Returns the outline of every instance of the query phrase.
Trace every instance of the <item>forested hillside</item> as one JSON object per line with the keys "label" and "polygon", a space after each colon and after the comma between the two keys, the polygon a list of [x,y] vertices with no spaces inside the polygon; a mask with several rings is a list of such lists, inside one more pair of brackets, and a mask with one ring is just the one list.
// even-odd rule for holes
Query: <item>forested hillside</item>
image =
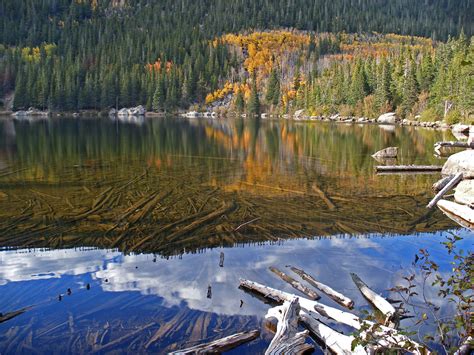
{"label": "forested hillside", "polygon": [[[469,39],[474,31],[474,3],[469,0],[428,0],[422,1],[400,0],[236,0],[181,0],[177,1],[155,0],[5,0],[0,3],[0,15],[2,19],[0,54],[0,97],[15,91],[14,109],[23,109],[31,106],[56,110],[103,109],[118,106],[146,105],[148,110],[169,111],[215,100],[208,94],[224,96],[235,91],[230,99],[242,109],[261,104],[283,111],[302,104],[308,109],[330,111],[342,109],[362,112],[366,97],[377,102],[376,112],[384,108],[398,109],[405,114],[424,111],[414,107],[423,93],[430,109],[439,111],[445,95],[441,80],[452,80],[458,93],[471,83],[465,75],[471,69]],[[287,74],[272,65],[266,72],[256,71],[245,65],[250,50],[230,41],[225,35],[280,28],[300,29],[307,38],[287,64],[291,66]],[[356,50],[348,58],[348,46],[365,47],[374,45],[381,39],[376,35],[354,39],[345,33],[394,33],[410,35],[394,44],[387,53],[372,55],[365,61],[364,53]],[[376,78],[383,69],[390,86],[390,93],[377,92]],[[414,75],[416,79],[410,92],[410,100],[403,98],[401,80]],[[435,41],[420,49],[409,50],[419,40],[410,36],[427,36]],[[254,92],[266,91],[277,84],[287,91],[274,95],[251,95],[252,87]],[[441,45],[436,41],[447,41],[449,36],[458,36],[462,31],[466,35],[458,42]],[[455,98],[449,97],[456,104],[458,112],[464,114],[470,98],[462,98],[462,108]],[[422,61],[431,68],[429,74],[421,74]],[[362,89],[350,88],[352,82],[359,82],[363,76]],[[240,96],[236,86],[247,88],[247,97]],[[437,98],[430,96],[436,82]],[[340,85],[333,86],[331,78],[337,78]],[[441,72],[444,79],[437,79]]]}

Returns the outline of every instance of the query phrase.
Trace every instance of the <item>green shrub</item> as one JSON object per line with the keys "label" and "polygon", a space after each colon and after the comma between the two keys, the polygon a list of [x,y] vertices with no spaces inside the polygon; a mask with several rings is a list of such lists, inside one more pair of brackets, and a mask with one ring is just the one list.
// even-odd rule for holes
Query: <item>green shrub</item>
{"label": "green shrub", "polygon": [[432,108],[427,108],[422,112],[419,120],[423,122],[432,122],[440,120],[440,116],[436,110]]}
{"label": "green shrub", "polygon": [[445,118],[445,122],[450,125],[455,124],[460,122],[462,118],[461,113],[457,110],[453,110],[449,111]]}

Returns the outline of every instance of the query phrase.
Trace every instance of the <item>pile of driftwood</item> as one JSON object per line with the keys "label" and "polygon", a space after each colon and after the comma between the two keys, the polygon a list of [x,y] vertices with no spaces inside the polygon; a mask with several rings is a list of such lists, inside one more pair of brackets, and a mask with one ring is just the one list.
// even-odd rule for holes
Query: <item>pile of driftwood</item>
{"label": "pile of driftwood", "polygon": [[[317,301],[320,297],[318,292],[322,292],[339,305],[348,309],[353,309],[354,303],[351,299],[318,281],[312,276],[303,270],[292,266],[286,266],[307,283],[306,285],[280,270],[274,267],[269,268],[273,273],[306,296],[304,297],[286,292],[252,281],[244,279],[240,279],[240,288],[278,305],[269,309],[266,315],[266,319],[273,318],[277,320],[276,332],[265,353],[270,354],[298,354],[313,350],[315,343],[334,354],[365,354],[382,353],[389,350],[402,350],[414,354],[428,354],[429,350],[422,345],[409,338],[397,329],[400,320],[407,317],[401,307],[397,309],[387,300],[375,292],[355,274],[351,274],[353,281],[364,297],[375,309],[380,316],[380,322],[362,319],[353,313],[329,306]],[[257,338],[259,334],[258,329],[253,331],[240,333],[209,343],[178,351],[173,354],[182,354],[216,352],[225,351]],[[359,333],[360,338],[356,339],[353,335],[345,334],[331,327],[330,323],[336,323]]]}

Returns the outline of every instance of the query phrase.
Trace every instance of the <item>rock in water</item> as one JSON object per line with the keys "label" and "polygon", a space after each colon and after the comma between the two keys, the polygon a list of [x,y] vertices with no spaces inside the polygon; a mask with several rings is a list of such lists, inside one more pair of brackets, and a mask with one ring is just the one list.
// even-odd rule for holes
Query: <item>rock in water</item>
{"label": "rock in water", "polygon": [[457,186],[455,190],[455,194],[454,195],[455,201],[461,204],[469,205],[474,203],[474,180],[462,180]]}
{"label": "rock in water", "polygon": [[399,120],[394,112],[390,112],[388,113],[382,114],[377,120],[378,123],[393,124],[394,124]]}
{"label": "rock in water", "polygon": [[466,150],[461,152],[451,155],[446,162],[443,167],[442,171],[442,175],[454,175],[461,172],[464,179],[474,178],[474,150]]}
{"label": "rock in water", "polygon": [[389,147],[379,151],[371,156],[377,159],[378,158],[386,159],[389,158],[396,158],[398,154],[398,147]]}

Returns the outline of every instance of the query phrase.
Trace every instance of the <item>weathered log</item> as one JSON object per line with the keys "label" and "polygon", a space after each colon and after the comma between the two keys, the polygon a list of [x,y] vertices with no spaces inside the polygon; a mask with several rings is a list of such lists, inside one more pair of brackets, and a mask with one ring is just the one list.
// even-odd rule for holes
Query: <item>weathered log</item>
{"label": "weathered log", "polygon": [[306,349],[305,341],[309,334],[307,330],[300,332],[298,330],[298,321],[300,309],[298,298],[294,297],[289,301],[285,301],[283,305],[271,308],[268,311],[265,318],[276,318],[278,322],[277,327],[277,331],[265,353],[266,354],[292,354],[301,353],[303,349],[302,348]]}
{"label": "weathered log", "polygon": [[320,299],[320,296],[314,291],[310,289],[291,277],[278,269],[274,267],[269,267],[270,271],[271,271],[283,280],[292,286],[292,287],[306,295],[311,299],[314,300]]}
{"label": "weathered log", "polygon": [[179,355],[191,354],[219,353],[231,350],[243,344],[251,341],[259,337],[260,333],[258,330],[251,330],[253,331],[242,332],[228,336],[224,338],[220,339],[207,343],[198,345],[185,349],[169,353],[174,355],[181,354]]}
{"label": "weathered log", "polygon": [[430,165],[393,165],[391,166],[376,166],[376,171],[379,172],[435,172],[440,171],[442,170],[442,166]]}
{"label": "weathered log", "polygon": [[463,173],[459,173],[455,174],[451,179],[437,194],[429,203],[426,208],[431,208],[435,206],[438,201],[451,189],[455,187],[462,179],[463,177]]}
{"label": "weathered log", "polygon": [[[465,227],[474,229],[474,209],[469,206],[456,203],[451,201],[445,200],[440,200],[437,204],[438,207],[450,217],[454,217],[456,222],[460,222],[464,221],[466,223],[460,223]],[[459,218],[462,221],[458,221]]]}
{"label": "weathered log", "polygon": [[447,184],[451,181],[454,176],[455,175],[449,175],[447,176],[442,178],[436,182],[432,185],[432,189],[437,193],[443,189],[446,185]]}
{"label": "weathered log", "polygon": [[[363,324],[373,327],[376,323],[366,320],[362,320],[357,316],[351,313],[346,312],[299,296],[299,301],[301,308],[308,310],[314,309],[315,311],[326,318],[332,319],[340,323],[345,324],[359,331]],[[400,344],[411,343],[416,349],[412,351],[415,354],[429,354],[424,347],[413,341],[405,335],[399,334],[397,330],[383,325],[377,325],[377,329],[367,335],[371,337],[376,336],[377,340],[378,346],[386,348],[394,347],[398,348]],[[240,279],[240,287],[248,289],[261,295],[267,299],[271,300],[277,303],[281,303],[294,299],[295,295],[282,291],[248,280]]]}
{"label": "weathered log", "polygon": [[474,143],[465,142],[459,141],[442,141],[440,142],[436,142],[434,145],[435,149],[439,149],[443,147],[466,148],[467,149],[469,148],[474,149]]}
{"label": "weathered log", "polygon": [[304,280],[325,294],[332,299],[337,303],[347,308],[352,309],[355,303],[349,298],[338,292],[334,290],[330,287],[324,284],[319,282],[313,277],[305,272],[305,271],[292,266],[287,266],[294,272],[300,276]]}
{"label": "weathered log", "polygon": [[357,274],[351,273],[352,280],[358,288],[364,297],[377,309],[385,316],[385,325],[393,327],[395,324],[392,319],[396,316],[396,310],[386,299],[379,295],[368,287],[360,278]]}
{"label": "weathered log", "polygon": [[318,314],[309,310],[300,310],[300,319],[305,325],[316,337],[320,342],[324,343],[329,350],[337,355],[357,354],[362,355],[369,354],[361,345],[356,346],[354,350],[352,350],[352,343],[354,339],[354,336],[348,336],[338,332],[321,322]]}

